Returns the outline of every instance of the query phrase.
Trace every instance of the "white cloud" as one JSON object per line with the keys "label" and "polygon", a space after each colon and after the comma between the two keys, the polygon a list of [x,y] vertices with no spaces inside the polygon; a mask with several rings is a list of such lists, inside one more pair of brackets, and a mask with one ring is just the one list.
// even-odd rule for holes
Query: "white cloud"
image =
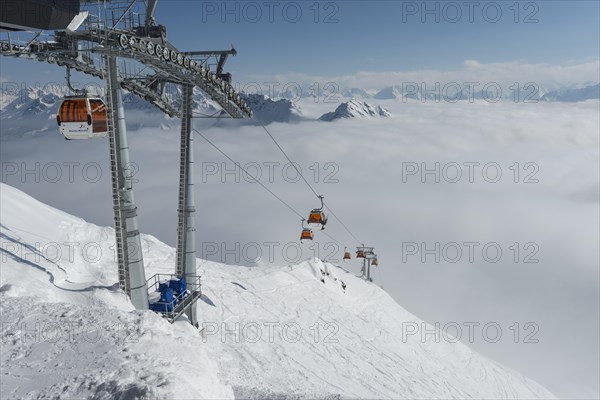
{"label": "white cloud", "polygon": [[323,84],[327,82],[335,82],[341,87],[358,87],[370,90],[379,90],[383,88],[408,82],[429,83],[441,82],[443,84],[453,82],[461,83],[468,82],[478,82],[485,83],[496,82],[505,88],[515,83],[524,84],[530,82],[536,83],[540,86],[551,89],[591,82],[598,83],[598,72],[600,68],[600,61],[596,59],[583,62],[558,65],[550,64],[534,64],[516,61],[512,62],[482,63],[476,60],[466,60],[459,68],[452,70],[431,70],[374,72],[364,71],[349,75],[332,76],[316,75],[309,75],[302,73],[291,73],[268,76],[255,75],[246,77],[243,82],[277,82],[284,83],[295,82],[309,85],[316,82]]}
{"label": "white cloud", "polygon": [[[562,398],[598,397],[598,261],[599,121],[598,102],[520,104],[508,103],[430,103],[385,101],[377,103],[391,110],[394,118],[377,120],[273,124],[268,127],[294,161],[298,161],[310,180],[314,180],[314,164],[319,163],[316,188],[359,239],[376,246],[381,262],[375,277],[404,307],[430,322],[499,322],[505,331],[501,344],[485,344],[480,335],[471,346],[541,382]],[[235,173],[226,174],[226,183],[221,183],[221,172],[202,183],[202,163],[216,163],[222,173],[225,159],[198,136],[196,143],[197,244],[212,242],[233,249],[236,243],[298,242],[300,219],[254,183],[235,183]],[[171,244],[175,242],[179,130],[144,129],[130,134],[131,159],[138,164],[136,191],[141,230]],[[112,225],[109,176],[106,171],[99,183],[85,183],[78,174],[73,185],[64,179],[55,185],[12,176],[8,182],[45,202],[102,225]],[[0,151],[2,162],[34,164],[74,162],[108,164],[107,141],[66,142],[55,132],[45,138],[3,142]],[[501,262],[450,263],[420,262],[418,258],[402,263],[402,242],[499,242],[505,252]],[[402,162],[433,163],[497,162],[502,168],[503,179],[494,185],[483,180],[481,172],[473,183],[421,183],[419,176],[402,183]],[[260,128],[247,126],[228,129],[210,128],[201,131],[241,163],[287,162]],[[318,202],[303,182],[285,182],[278,168],[276,183],[267,185],[301,213],[307,213]],[[509,245],[534,241],[539,247],[538,264],[513,263]],[[513,343],[509,326],[533,321],[539,325],[538,344]],[[354,245],[346,231],[332,218],[325,231],[345,244]],[[539,183],[524,183],[527,162],[537,163]],[[324,183],[326,162],[336,163],[338,183]],[[485,72],[524,69],[523,65],[486,64]],[[315,115],[330,111],[336,105],[305,103]],[[511,166],[519,162],[519,183],[514,183]],[[539,74],[561,73],[571,67],[560,67]],[[277,265],[286,264],[279,247]],[[316,231],[320,244],[330,240]],[[313,252],[306,244],[304,256],[308,258]],[[462,70],[480,69],[471,63]],[[223,252],[211,258],[219,261]],[[323,258],[329,249],[320,249]],[[231,255],[225,261],[236,263]]]}

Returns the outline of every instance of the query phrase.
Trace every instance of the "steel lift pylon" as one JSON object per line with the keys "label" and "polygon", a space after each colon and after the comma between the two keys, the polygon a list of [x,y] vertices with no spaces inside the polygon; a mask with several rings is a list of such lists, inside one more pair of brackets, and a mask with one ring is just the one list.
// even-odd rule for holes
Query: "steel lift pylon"
{"label": "steel lift pylon", "polygon": [[[199,290],[195,286],[194,276],[196,276],[195,221],[194,167],[193,130],[192,124],[193,100],[193,85],[182,85],[182,109],[180,149],[180,166],[178,212],[177,256],[176,274],[185,278],[188,283],[188,289],[193,292]],[[194,306],[185,311],[191,324],[197,326],[197,320]]]}
{"label": "steel lift pylon", "polygon": [[143,310],[148,309],[148,289],[145,274],[140,236],[137,219],[137,208],[134,196],[132,174],[127,137],[127,131],[122,96],[118,76],[116,57],[106,54],[107,90],[108,128],[112,185],[112,192],[118,266],[119,285],[129,296],[133,305],[138,309]]}
{"label": "steel lift pylon", "polygon": [[[192,116],[193,91],[195,86],[220,105],[228,118],[252,118],[252,111],[232,85],[231,75],[223,70],[227,57],[237,54],[236,50],[181,52],[166,39],[166,27],[155,24],[154,15],[159,0],[129,0],[125,2],[103,2],[103,8],[100,3],[72,0],[73,10],[68,9],[69,15],[81,11],[74,19],[53,28],[58,30],[42,41],[41,31],[26,41],[13,41],[9,32],[6,39],[0,37],[0,55],[45,62],[67,68],[68,76],[71,69],[106,81],[107,87],[106,100],[112,186],[112,197],[118,265],[119,286],[130,298],[136,309],[144,310],[149,308],[149,288],[160,288],[161,280],[185,278],[188,291],[178,297],[176,306],[162,314],[172,323],[185,313],[192,324],[197,325],[197,320],[192,307],[200,297],[200,278],[196,274],[193,128],[193,118],[223,118],[215,114]],[[177,259],[174,274],[157,274],[146,281],[134,191],[121,88],[153,104],[161,111],[172,117],[182,117],[178,208]],[[0,13],[0,32],[6,27],[17,30],[44,29],[28,18],[14,22],[10,14]],[[175,85],[181,88],[181,103],[177,104],[176,99],[165,94],[165,85]],[[11,11],[26,11],[28,2],[11,1]],[[58,10],[60,5],[49,0],[44,0],[48,7]],[[133,63],[133,68],[125,64],[119,69],[116,61]],[[144,8],[145,16],[136,9],[137,2]],[[211,70],[213,57],[217,62]]]}
{"label": "steel lift pylon", "polygon": [[374,247],[367,247],[361,246],[356,248],[359,251],[364,251],[363,265],[361,269],[361,276],[365,277],[366,281],[372,281],[371,274],[371,259],[375,258]]}

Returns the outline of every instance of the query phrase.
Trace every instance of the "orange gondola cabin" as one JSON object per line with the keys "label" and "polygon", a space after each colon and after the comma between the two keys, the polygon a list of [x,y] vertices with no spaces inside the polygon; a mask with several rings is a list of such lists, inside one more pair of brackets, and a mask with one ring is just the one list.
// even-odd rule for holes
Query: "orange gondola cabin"
{"label": "orange gondola cabin", "polygon": [[365,258],[365,254],[364,250],[357,250],[356,254],[356,258]]}
{"label": "orange gondola cabin", "polygon": [[310,212],[308,220],[309,225],[310,224],[320,224],[324,226],[326,224],[327,220],[326,216],[325,215],[321,209],[314,209]]}
{"label": "orange gondola cabin", "polygon": [[57,115],[57,121],[60,133],[67,139],[87,139],[105,137],[108,132],[108,114],[106,106],[103,100],[99,98],[73,97],[64,99]]}
{"label": "orange gondola cabin", "polygon": [[305,219],[302,219],[301,223],[302,229],[301,238],[300,236],[300,240],[301,244],[303,240],[310,240],[312,241],[314,237],[314,235],[311,229],[305,226]]}
{"label": "orange gondola cabin", "polygon": [[313,209],[309,214],[308,220],[308,224],[317,224],[321,225],[321,229],[325,229],[324,228],[327,223],[327,218],[324,212],[323,211],[324,205],[323,200],[323,196],[318,196],[321,201],[321,206],[322,207]]}
{"label": "orange gondola cabin", "polygon": [[301,236],[300,241],[307,240],[313,240],[314,236],[312,230],[308,228],[304,228],[301,234]]}
{"label": "orange gondola cabin", "polygon": [[351,258],[350,252],[346,251],[346,247],[344,250],[344,254],[343,259],[344,261],[352,259]]}

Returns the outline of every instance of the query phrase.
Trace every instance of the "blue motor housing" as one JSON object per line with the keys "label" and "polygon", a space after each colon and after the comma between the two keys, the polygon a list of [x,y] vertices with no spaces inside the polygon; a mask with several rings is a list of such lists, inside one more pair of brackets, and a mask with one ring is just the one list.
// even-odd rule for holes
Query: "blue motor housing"
{"label": "blue motor housing", "polygon": [[168,281],[160,282],[158,286],[158,291],[160,294],[160,298],[158,302],[148,304],[151,311],[163,313],[168,313],[173,311],[179,300],[187,296],[187,286],[184,278],[179,278],[177,279],[172,279]]}
{"label": "blue motor housing", "polygon": [[174,291],[175,295],[175,296],[179,296],[183,294],[185,294],[187,288],[186,287],[186,283],[184,278],[180,278],[178,279],[173,279],[169,281],[169,288],[170,288]]}
{"label": "blue motor housing", "polygon": [[159,293],[161,293],[160,298],[160,302],[170,303],[173,302],[174,298],[174,293],[173,289],[166,287],[168,288],[166,288]]}
{"label": "blue motor housing", "polygon": [[158,291],[162,293],[165,290],[169,288],[169,283],[167,282],[160,282],[158,287]]}

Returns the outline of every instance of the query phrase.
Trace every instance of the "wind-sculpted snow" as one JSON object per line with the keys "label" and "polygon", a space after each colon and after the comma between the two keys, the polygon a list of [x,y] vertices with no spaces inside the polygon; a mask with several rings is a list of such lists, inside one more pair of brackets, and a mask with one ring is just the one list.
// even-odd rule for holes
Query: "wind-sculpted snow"
{"label": "wind-sculpted snow", "polygon": [[[57,398],[74,399],[90,398],[97,399],[180,398],[226,398],[232,396],[232,391],[218,382],[215,364],[207,358],[201,338],[193,328],[184,324],[170,325],[155,314],[121,310],[98,299],[94,304],[77,304],[75,297],[63,304],[23,296],[11,297],[10,290],[3,293],[1,305],[4,342],[0,359],[3,373],[1,399]],[[103,295],[115,296],[114,292]]]}
{"label": "wind-sculpted snow", "polygon": [[[104,399],[157,398],[407,398],[552,398],[551,394],[536,383],[477,354],[462,344],[435,340],[435,336],[406,335],[405,326],[423,322],[399,306],[386,292],[337,266],[313,260],[285,267],[238,267],[197,260],[203,280],[203,297],[198,308],[202,334],[183,320],[172,325],[152,312],[135,311],[117,286],[112,229],[98,227],[43,204],[4,183],[0,187],[1,256],[0,299],[3,344],[0,359],[2,374],[1,398],[87,398]],[[173,271],[175,251],[147,234],[142,240],[148,275]],[[62,248],[68,243],[74,252],[52,253],[50,243]],[[81,251],[86,245],[102,251]]]}

